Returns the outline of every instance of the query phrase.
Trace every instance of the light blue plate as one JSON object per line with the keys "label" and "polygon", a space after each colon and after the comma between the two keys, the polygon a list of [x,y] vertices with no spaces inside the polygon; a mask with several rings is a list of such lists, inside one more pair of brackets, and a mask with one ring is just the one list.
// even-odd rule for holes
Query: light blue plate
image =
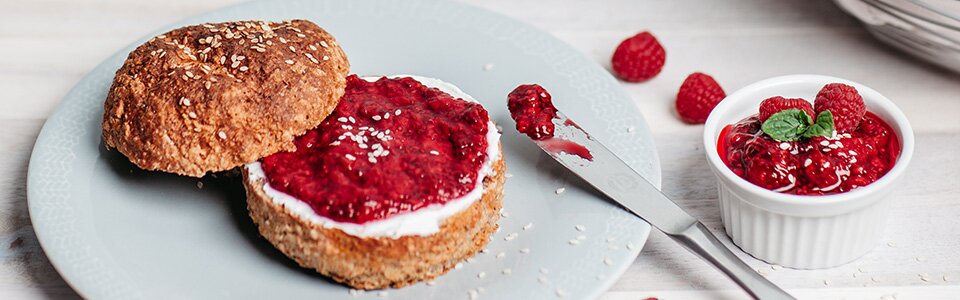
{"label": "light blue plate", "polygon": [[[487,251],[438,279],[433,287],[421,284],[387,292],[392,299],[468,299],[468,291],[476,289],[481,299],[535,299],[556,297],[558,288],[569,299],[595,298],[612,284],[637,256],[649,233],[650,226],[599,197],[513,129],[504,96],[518,84],[536,82],[551,91],[558,106],[658,186],[660,182],[659,163],[651,135],[640,113],[609,73],[561,41],[530,26],[484,10],[457,3],[432,1],[330,1],[252,2],[193,17],[156,32],[199,22],[250,19],[278,20],[296,18],[309,19],[335,34],[347,52],[355,74],[419,74],[452,82],[482,102],[497,123],[504,125],[503,145],[511,178],[506,182],[505,216]],[[121,155],[103,149],[100,139],[102,104],[113,77],[132,45],[102,63],[73,89],[43,127],[30,162],[28,188],[30,214],[39,240],[54,266],[82,296],[97,299],[329,299],[350,297],[348,289],[295,265],[258,236],[246,210],[242,187],[238,179],[206,177],[201,180],[138,170]],[[585,237],[578,246],[569,244],[581,234]],[[379,298],[376,292],[368,292],[359,298]],[[504,240],[511,233],[519,234],[511,241]],[[576,231],[575,225],[583,225],[585,232]]]}

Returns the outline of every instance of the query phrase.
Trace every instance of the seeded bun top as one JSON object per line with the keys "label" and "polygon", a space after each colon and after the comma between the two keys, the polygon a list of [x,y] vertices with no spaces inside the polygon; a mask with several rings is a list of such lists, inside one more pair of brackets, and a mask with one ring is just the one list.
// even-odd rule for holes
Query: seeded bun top
{"label": "seeded bun top", "polygon": [[104,105],[103,140],[108,148],[116,148],[140,168],[196,177],[212,172],[227,170],[280,151],[294,149],[293,138],[315,127],[334,109],[344,92],[349,65],[346,55],[332,36],[312,22],[301,20],[280,22],[246,21],[188,26],[157,36],[131,52],[117,73]]}

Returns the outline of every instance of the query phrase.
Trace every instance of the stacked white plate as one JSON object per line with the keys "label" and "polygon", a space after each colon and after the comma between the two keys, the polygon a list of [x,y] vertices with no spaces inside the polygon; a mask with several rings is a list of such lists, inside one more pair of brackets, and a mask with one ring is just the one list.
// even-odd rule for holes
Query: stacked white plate
{"label": "stacked white plate", "polygon": [[960,72],[960,1],[954,0],[835,0],[836,3],[850,14],[861,20],[872,34],[880,40],[916,56],[941,66]]}

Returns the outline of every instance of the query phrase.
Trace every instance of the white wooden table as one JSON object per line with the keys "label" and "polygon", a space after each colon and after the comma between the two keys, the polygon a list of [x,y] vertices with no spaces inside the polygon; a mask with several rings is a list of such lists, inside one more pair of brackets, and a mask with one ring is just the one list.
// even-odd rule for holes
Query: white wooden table
{"label": "white wooden table", "polygon": [[[623,84],[653,128],[663,167],[663,190],[716,231],[721,232],[714,181],[705,164],[701,140],[702,126],[683,125],[673,114],[673,98],[682,79],[694,70],[713,74],[728,92],[775,74],[816,73],[848,78],[869,85],[897,102],[911,120],[917,135],[917,152],[896,198],[885,241],[870,253],[852,264],[825,270],[806,271],[775,268],[740,253],[755,269],[801,298],[818,299],[960,299],[960,95],[960,76],[914,60],[875,41],[851,18],[839,11],[830,1],[706,0],[643,1],[633,0],[582,1],[477,0],[472,3],[530,23],[559,37],[606,67],[613,49],[620,40],[641,30],[653,30],[669,53],[665,70],[652,81],[641,84]],[[44,121],[68,90],[86,73],[113,52],[160,27],[187,16],[231,4],[237,0],[190,1],[62,0],[30,1],[0,0],[0,219],[0,299],[78,298],[52,267],[37,243],[26,208],[26,173],[32,146]],[[727,279],[659,233],[654,233],[636,261],[603,299],[737,299],[747,297]]]}

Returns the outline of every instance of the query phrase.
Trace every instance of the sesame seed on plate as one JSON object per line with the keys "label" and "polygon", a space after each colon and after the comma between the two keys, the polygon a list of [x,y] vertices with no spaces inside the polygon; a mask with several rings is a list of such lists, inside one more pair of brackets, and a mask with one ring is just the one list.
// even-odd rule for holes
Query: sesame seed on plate
{"label": "sesame seed on plate", "polygon": [[557,189],[556,188],[555,193],[559,195],[560,194],[564,193],[566,188],[562,187]]}
{"label": "sesame seed on plate", "polygon": [[580,240],[572,239],[567,242],[571,245],[579,245],[581,241]]}
{"label": "sesame seed on plate", "polygon": [[530,249],[528,248],[523,248],[518,251],[525,254],[530,253]]}
{"label": "sesame seed on plate", "polygon": [[580,232],[584,232],[586,229],[586,227],[582,225],[578,225],[580,224],[576,225],[575,224],[575,229]]}
{"label": "sesame seed on plate", "polygon": [[513,271],[509,268],[506,268],[502,270],[502,274],[506,275],[510,275],[512,272]]}
{"label": "sesame seed on plate", "polygon": [[498,259],[505,257],[506,253],[504,252],[499,252],[495,257]]}
{"label": "sesame seed on plate", "polygon": [[523,230],[528,230],[532,228],[533,227],[533,223],[531,223],[533,222],[529,223],[523,226]]}
{"label": "sesame seed on plate", "polygon": [[609,258],[604,258],[603,263],[607,265],[613,265],[613,261]]}

